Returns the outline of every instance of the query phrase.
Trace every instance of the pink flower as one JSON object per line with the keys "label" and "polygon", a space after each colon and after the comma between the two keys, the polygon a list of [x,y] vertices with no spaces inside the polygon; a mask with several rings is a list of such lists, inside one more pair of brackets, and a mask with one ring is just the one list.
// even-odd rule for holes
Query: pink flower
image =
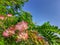
{"label": "pink flower", "polygon": [[7,14],[8,17],[11,17],[13,15],[11,14]]}
{"label": "pink flower", "polygon": [[25,40],[28,39],[28,33],[23,32],[23,33],[20,34],[20,35],[24,41]]}
{"label": "pink flower", "polygon": [[3,32],[3,36],[5,37],[9,37],[13,35],[14,33],[15,35],[15,31],[11,30],[8,30],[7,28],[7,30]]}
{"label": "pink flower", "polygon": [[17,37],[16,43],[17,42],[18,42],[22,40],[27,40],[28,38],[28,33],[23,32],[19,33],[19,35]]}
{"label": "pink flower", "polygon": [[22,21],[22,24],[25,30],[26,28],[27,30],[28,26],[27,22]]}
{"label": "pink flower", "polygon": [[3,36],[5,37],[9,37],[8,31],[7,30],[3,32]]}
{"label": "pink flower", "polygon": [[16,33],[14,32],[16,31],[13,31],[9,30],[8,32],[10,37],[11,36]]}
{"label": "pink flower", "polygon": [[22,21],[22,22],[17,23],[15,27],[17,29],[15,30],[23,31],[27,29],[28,27],[28,26],[27,22]]}
{"label": "pink flower", "polygon": [[3,20],[4,20],[5,17],[4,16],[0,16],[0,19]]}

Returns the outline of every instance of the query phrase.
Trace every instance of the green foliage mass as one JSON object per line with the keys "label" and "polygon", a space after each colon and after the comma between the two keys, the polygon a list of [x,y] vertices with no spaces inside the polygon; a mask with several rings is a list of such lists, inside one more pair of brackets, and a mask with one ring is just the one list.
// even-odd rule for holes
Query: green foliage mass
{"label": "green foliage mass", "polygon": [[[37,26],[36,30],[37,28],[39,33],[40,31],[41,35],[43,35],[44,36],[47,41],[48,39],[49,44],[52,45],[59,45],[60,43],[60,37],[59,37],[60,33],[60,31],[58,27],[56,26],[51,25],[49,24],[51,23],[47,22],[42,25],[41,26]],[[57,34],[58,34],[57,36],[56,34]],[[57,42],[57,40],[58,40],[58,41]]]}
{"label": "green foliage mass", "polygon": [[[27,0],[0,0],[0,14],[3,14],[4,15],[8,13],[14,14],[17,13],[18,9],[21,10],[23,9],[21,8],[24,4],[24,3],[29,1]],[[10,7],[10,8],[9,9],[9,7]]]}

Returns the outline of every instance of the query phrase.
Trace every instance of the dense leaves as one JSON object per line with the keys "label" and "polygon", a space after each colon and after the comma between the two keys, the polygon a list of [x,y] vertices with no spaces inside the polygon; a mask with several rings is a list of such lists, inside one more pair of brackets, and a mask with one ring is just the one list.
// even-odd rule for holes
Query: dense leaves
{"label": "dense leaves", "polygon": [[[60,42],[59,42],[60,41],[60,37],[58,35],[60,35],[60,30],[58,28],[56,28],[56,26],[52,26],[52,25],[51,26],[49,22],[44,23],[43,25],[40,26],[37,26],[37,28],[36,29],[38,29],[38,32],[40,32],[42,36],[42,34],[46,40],[49,42],[50,45],[59,45],[60,44]],[[57,34],[59,34],[57,35]],[[59,39],[59,40],[58,39]],[[58,40],[58,41],[57,41]]]}
{"label": "dense leaves", "polygon": [[4,15],[8,13],[14,14],[19,12],[16,11],[21,10],[23,9],[21,7],[25,4],[23,3],[28,2],[28,0],[0,0],[0,14],[4,14]]}

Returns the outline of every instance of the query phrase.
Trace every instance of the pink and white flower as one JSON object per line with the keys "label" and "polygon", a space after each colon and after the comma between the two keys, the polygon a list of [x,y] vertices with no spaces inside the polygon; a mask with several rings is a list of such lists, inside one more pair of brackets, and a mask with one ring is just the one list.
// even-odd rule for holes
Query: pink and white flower
{"label": "pink and white flower", "polygon": [[9,37],[13,35],[14,33],[15,35],[15,31],[13,30],[8,29],[4,31],[3,34],[4,37]]}
{"label": "pink and white flower", "polygon": [[3,32],[3,36],[5,37],[9,37],[9,35],[8,30],[7,30]]}
{"label": "pink and white flower", "polygon": [[27,22],[22,21],[22,22],[17,23],[15,27],[17,29],[15,30],[23,31],[27,29],[28,27],[28,26]]}
{"label": "pink and white flower", "polygon": [[11,35],[15,34],[15,31],[13,31],[9,30],[9,36],[13,36]]}
{"label": "pink and white flower", "polygon": [[11,17],[13,15],[11,14],[7,14],[8,17]]}
{"label": "pink and white flower", "polygon": [[4,20],[5,17],[4,16],[0,16],[0,19],[3,20]]}
{"label": "pink and white flower", "polygon": [[18,34],[16,42],[18,42],[22,40],[27,40],[28,38],[28,33],[24,32],[22,32]]}

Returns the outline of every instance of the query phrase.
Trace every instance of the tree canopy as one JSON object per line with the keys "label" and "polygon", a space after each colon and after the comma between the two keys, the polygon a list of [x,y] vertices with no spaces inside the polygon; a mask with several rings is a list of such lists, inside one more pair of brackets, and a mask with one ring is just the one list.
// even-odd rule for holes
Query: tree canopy
{"label": "tree canopy", "polygon": [[35,24],[32,19],[32,14],[31,16],[30,12],[27,12],[22,9],[22,8],[26,1],[27,2],[29,1],[27,0],[0,0],[0,45],[60,45],[60,37],[57,35],[60,35],[60,28],[59,30],[58,26],[51,25],[50,22],[46,22],[42,25],[40,26]]}

